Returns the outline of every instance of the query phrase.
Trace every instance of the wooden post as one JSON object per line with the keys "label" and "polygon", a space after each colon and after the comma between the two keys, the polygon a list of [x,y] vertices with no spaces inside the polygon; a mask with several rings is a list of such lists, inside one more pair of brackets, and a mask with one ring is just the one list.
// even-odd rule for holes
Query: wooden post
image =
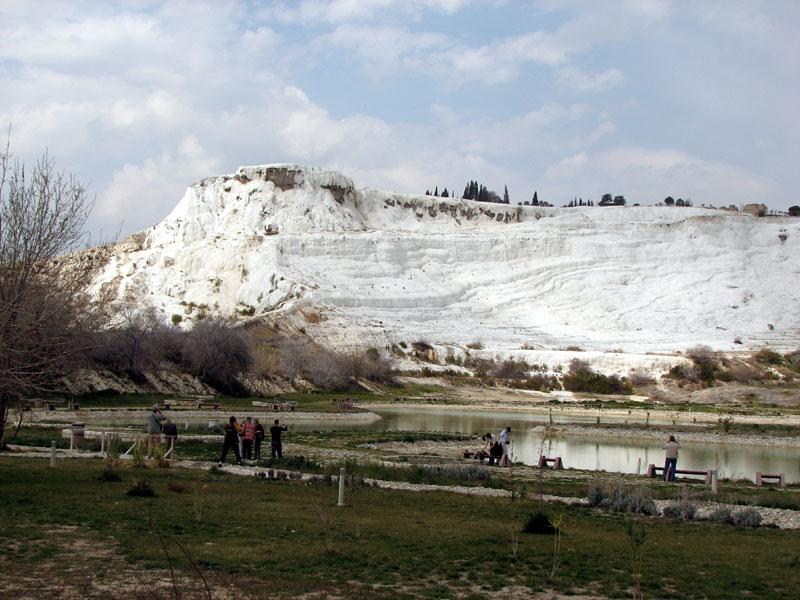
{"label": "wooden post", "polygon": [[756,486],[760,486],[759,487],[763,485],[762,472],[756,472]]}
{"label": "wooden post", "polygon": [[711,484],[712,494],[716,495],[718,492],[718,476],[716,468],[712,473],[712,477]]}
{"label": "wooden post", "polygon": [[337,506],[341,507],[345,506],[344,498],[345,475],[346,475],[345,467],[340,468],[339,480],[338,501]]}
{"label": "wooden post", "polygon": [[56,441],[52,439],[51,443],[50,452],[50,468],[55,468],[56,454]]}
{"label": "wooden post", "polygon": [[712,470],[706,470],[705,480],[705,484],[711,486],[713,482],[713,475],[714,471]]}
{"label": "wooden post", "polygon": [[641,468],[642,460],[640,456],[637,460],[636,474],[639,475],[641,474]]}

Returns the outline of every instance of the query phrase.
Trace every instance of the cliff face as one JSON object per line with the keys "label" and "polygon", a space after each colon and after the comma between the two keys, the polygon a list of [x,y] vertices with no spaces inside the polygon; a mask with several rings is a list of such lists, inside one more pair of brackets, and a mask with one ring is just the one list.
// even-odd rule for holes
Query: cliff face
{"label": "cliff face", "polygon": [[479,341],[485,349],[506,353],[579,346],[586,350],[638,352],[674,351],[703,342],[724,350],[770,345],[780,349],[800,346],[800,219],[762,218],[713,210],[669,207],[555,208],[521,207],[357,189],[349,178],[334,172],[291,165],[241,167],[235,174],[206,179],[189,187],[171,214],[161,223],[105,253],[93,289],[139,307],[151,305],[184,328],[212,314],[244,320],[284,315],[319,339],[341,347],[364,343],[383,345],[399,341],[462,345]]}

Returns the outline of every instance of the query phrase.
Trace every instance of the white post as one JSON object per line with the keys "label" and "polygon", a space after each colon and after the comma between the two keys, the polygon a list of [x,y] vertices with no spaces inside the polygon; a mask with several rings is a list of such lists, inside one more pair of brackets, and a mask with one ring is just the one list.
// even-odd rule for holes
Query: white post
{"label": "white post", "polygon": [[345,474],[345,468],[341,466],[339,477],[339,484],[338,501],[337,506],[341,507],[345,506],[344,499]]}
{"label": "white post", "polygon": [[70,442],[69,451],[71,455],[73,451],[73,448],[74,438],[72,433],[70,430]]}
{"label": "white post", "polygon": [[718,491],[718,478],[717,471],[716,469],[712,471],[711,484],[711,489],[713,494],[716,495]]}
{"label": "white post", "polygon": [[103,454],[105,453],[105,448],[106,434],[105,432],[101,432],[101,446],[100,453]]}
{"label": "white post", "polygon": [[50,468],[54,468],[55,467],[56,455],[56,441],[52,439],[51,443],[50,454]]}
{"label": "white post", "polygon": [[641,469],[642,459],[640,456],[637,460],[636,474],[639,475],[641,474]]}

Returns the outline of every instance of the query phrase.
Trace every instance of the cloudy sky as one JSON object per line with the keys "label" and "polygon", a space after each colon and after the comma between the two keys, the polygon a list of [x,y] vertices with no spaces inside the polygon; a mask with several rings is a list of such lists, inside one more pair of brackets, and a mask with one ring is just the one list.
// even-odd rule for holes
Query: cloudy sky
{"label": "cloudy sky", "polygon": [[528,0],[348,0],[169,2],[134,0],[120,2],[0,0],[0,124],[12,123],[12,151],[29,161],[48,148],[58,165],[89,181],[97,199],[91,227],[96,231],[128,233],[154,224],[168,213],[189,184],[204,176],[231,172],[244,163],[297,162],[342,170],[359,184],[411,193],[435,186],[460,189],[473,177],[501,192],[507,184],[512,202],[528,200],[536,189],[540,198],[560,206],[574,196],[598,198],[605,192],[625,195],[631,202],[654,203],[671,194],[714,205],[760,201],[781,209],[800,202],[800,3],[795,0]]}

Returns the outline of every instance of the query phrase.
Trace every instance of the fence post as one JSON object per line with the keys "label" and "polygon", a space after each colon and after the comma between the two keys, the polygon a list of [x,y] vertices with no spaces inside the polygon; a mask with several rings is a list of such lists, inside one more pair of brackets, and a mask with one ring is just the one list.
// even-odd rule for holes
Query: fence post
{"label": "fence post", "polygon": [[712,473],[711,484],[712,495],[713,493],[715,496],[718,492],[718,476],[717,471],[715,468]]}
{"label": "fence post", "polygon": [[50,468],[54,468],[55,467],[56,455],[56,441],[52,439],[51,443],[50,452]]}
{"label": "fence post", "polygon": [[641,468],[642,460],[640,456],[637,460],[637,464],[636,471],[637,476],[641,474]]}
{"label": "fence post", "polygon": [[338,501],[337,506],[341,507],[345,506],[344,499],[345,473],[345,466],[340,468],[339,480]]}

